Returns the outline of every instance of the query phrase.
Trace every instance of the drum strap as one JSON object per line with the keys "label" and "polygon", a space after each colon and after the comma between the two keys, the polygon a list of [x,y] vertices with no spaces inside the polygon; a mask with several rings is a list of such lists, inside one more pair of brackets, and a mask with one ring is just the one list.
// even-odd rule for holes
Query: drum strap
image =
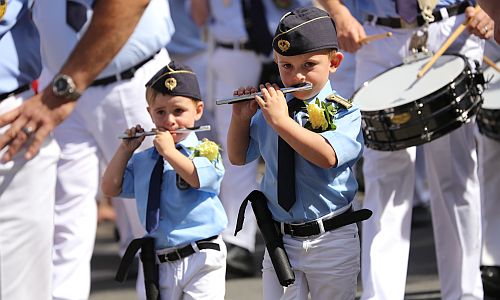
{"label": "drum strap", "polygon": [[418,0],[419,5],[421,12],[421,14],[426,23],[428,24],[434,21],[433,11],[437,4],[437,0]]}

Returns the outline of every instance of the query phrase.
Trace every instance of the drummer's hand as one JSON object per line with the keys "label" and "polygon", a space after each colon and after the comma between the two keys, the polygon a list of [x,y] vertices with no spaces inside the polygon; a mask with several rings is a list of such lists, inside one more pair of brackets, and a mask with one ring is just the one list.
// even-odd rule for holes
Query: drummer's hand
{"label": "drummer's hand", "polygon": [[468,23],[467,28],[470,34],[473,34],[483,39],[489,39],[493,36],[494,22],[481,8],[476,12],[473,6],[468,6],[465,12],[467,18],[472,18],[470,22]]}
{"label": "drummer's hand", "polygon": [[[237,102],[232,104],[232,110],[233,116],[245,121],[249,121],[256,112],[258,107],[256,101],[252,100],[248,101]],[[250,87],[241,87],[232,94],[235,96],[240,96],[250,94],[257,93],[257,88],[248,86]]]}
{"label": "drummer's hand", "polygon": [[348,52],[355,52],[360,49],[362,45],[359,41],[366,37],[366,34],[363,27],[351,14],[348,9],[344,7],[345,8],[340,9],[331,15],[334,20],[336,25],[337,35],[338,40],[340,48]]}
{"label": "drummer's hand", "polygon": [[288,109],[287,103],[283,93],[276,84],[271,85],[270,83],[266,83],[265,85],[261,84],[260,88],[263,95],[262,97],[256,96],[255,99],[260,108],[267,123],[272,127],[277,124],[281,124],[285,120],[289,118]]}
{"label": "drummer's hand", "polygon": [[27,160],[32,159],[39,151],[45,139],[49,136],[53,129],[69,116],[76,104],[76,101],[65,100],[55,96],[52,92],[49,86],[40,93],[24,101],[21,105],[10,111],[0,115],[0,128],[7,125],[11,125],[9,129],[0,135],[0,150],[6,148],[7,150],[1,159],[2,163],[9,161],[24,148],[28,148],[23,158]]}

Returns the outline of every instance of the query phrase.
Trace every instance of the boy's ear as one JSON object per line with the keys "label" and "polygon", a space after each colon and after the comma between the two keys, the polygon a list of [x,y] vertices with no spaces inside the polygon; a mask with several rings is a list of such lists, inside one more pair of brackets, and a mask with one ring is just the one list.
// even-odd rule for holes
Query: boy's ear
{"label": "boy's ear", "polygon": [[203,101],[198,101],[194,104],[196,105],[195,121],[196,121],[200,120],[203,114],[204,105]]}
{"label": "boy's ear", "polygon": [[336,71],[336,70],[340,65],[344,57],[343,53],[336,51],[332,56],[330,60],[330,68],[333,70],[331,71]]}

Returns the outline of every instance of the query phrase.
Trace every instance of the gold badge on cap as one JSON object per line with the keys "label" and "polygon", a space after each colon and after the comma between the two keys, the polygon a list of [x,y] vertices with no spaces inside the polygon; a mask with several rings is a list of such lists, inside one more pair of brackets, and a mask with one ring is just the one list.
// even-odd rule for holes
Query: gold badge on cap
{"label": "gold badge on cap", "polygon": [[277,44],[279,48],[282,52],[286,52],[290,47],[290,42],[286,40],[279,40]]}
{"label": "gold badge on cap", "polygon": [[2,19],[5,13],[7,8],[7,4],[6,0],[0,0],[0,20]]}
{"label": "gold badge on cap", "polygon": [[177,82],[175,78],[171,77],[165,80],[165,85],[167,89],[171,91],[177,86]]}

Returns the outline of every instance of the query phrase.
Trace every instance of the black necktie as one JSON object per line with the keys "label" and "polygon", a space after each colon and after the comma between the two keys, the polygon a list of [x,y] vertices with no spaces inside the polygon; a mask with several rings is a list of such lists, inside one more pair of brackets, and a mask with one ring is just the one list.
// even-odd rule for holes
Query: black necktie
{"label": "black necktie", "polygon": [[242,0],[243,13],[244,17],[245,25],[246,29],[249,36],[249,39],[253,46],[255,51],[260,54],[266,55],[266,56],[270,54],[272,50],[272,42],[273,38],[269,30],[266,17],[265,10],[262,0]]}
{"label": "black necktie", "polygon": [[[289,211],[295,202],[296,198],[295,191],[295,152],[292,147],[285,142],[281,137],[278,137],[278,170],[277,174],[278,182],[278,203],[287,211]],[[304,102],[295,98],[287,102],[288,108],[289,116],[293,118],[296,112],[305,106]]]}
{"label": "black necktie", "polygon": [[82,4],[76,1],[67,0],[66,5],[67,5],[66,12],[66,21],[69,26],[76,32],[80,32],[81,29],[86,22],[87,20],[87,8]]}
{"label": "black necktie", "polygon": [[146,216],[146,229],[148,233],[149,233],[157,229],[159,221],[160,205],[161,187],[162,183],[164,162],[163,158],[160,154],[155,165],[151,174],[149,188],[147,207]]}

